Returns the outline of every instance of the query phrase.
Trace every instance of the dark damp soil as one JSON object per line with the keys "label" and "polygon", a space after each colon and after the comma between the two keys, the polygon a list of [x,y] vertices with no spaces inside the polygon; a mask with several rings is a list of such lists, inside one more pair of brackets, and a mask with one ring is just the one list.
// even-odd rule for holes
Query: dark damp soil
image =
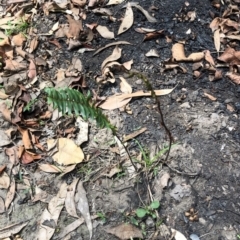
{"label": "dark damp soil", "polygon": [[[133,69],[147,76],[154,89],[172,88],[178,85],[171,94],[159,98],[165,123],[173,136],[175,144],[172,148],[167,164],[159,164],[155,175],[147,176],[143,173],[133,178],[129,177],[126,164],[122,166],[124,170],[122,175],[118,174],[111,178],[104,177],[97,175],[91,175],[84,185],[88,196],[91,214],[103,213],[106,221],[94,221],[93,240],[108,239],[118,239],[104,231],[105,226],[114,226],[124,222],[131,222],[130,216],[134,210],[143,205],[151,203],[147,186],[151,187],[155,198],[159,199],[161,205],[158,211],[162,223],[170,232],[171,228],[178,230],[188,239],[195,233],[200,239],[213,240],[230,240],[237,239],[237,235],[240,231],[240,153],[239,147],[240,139],[239,119],[240,107],[240,87],[233,84],[225,77],[219,81],[209,82],[207,73],[195,80],[192,75],[192,63],[182,63],[188,72],[175,71],[171,70],[161,73],[161,67],[164,61],[171,57],[171,45],[178,41],[186,41],[185,46],[186,54],[206,50],[210,50],[216,56],[212,33],[209,24],[211,22],[210,11],[218,17],[224,9],[215,9],[209,0],[191,0],[188,7],[185,0],[170,1],[166,0],[156,1],[140,0],[140,5],[146,9],[153,5],[158,8],[153,13],[158,22],[154,23],[147,22],[145,17],[138,10],[133,8],[134,14],[134,23],[132,28],[123,34],[117,37],[117,40],[129,41],[133,45],[122,45],[122,56],[120,61],[124,62],[133,59]],[[150,97],[132,99],[129,105],[132,115],[120,110],[106,111],[107,115],[118,128],[121,136],[129,134],[139,128],[147,127],[147,131],[136,137],[137,141],[154,156],[155,153],[168,144],[168,138],[159,121],[160,117],[154,100]],[[93,77],[100,73],[101,64],[105,58],[111,54],[114,47],[109,48],[94,56],[92,52],[79,53],[75,50],[69,51],[64,40],[60,40],[63,49],[58,50],[48,43],[49,38],[45,36],[40,39],[39,49],[54,51],[54,64],[52,69],[46,69],[42,81],[46,79],[50,80],[54,77],[56,69],[66,68],[74,55],[81,59],[88,89],[98,89]],[[112,151],[107,142],[111,141],[113,136],[107,131],[91,127],[90,139],[83,149],[86,153],[97,157],[91,158],[87,166],[91,167],[93,172],[99,168],[103,170],[109,168],[120,161],[120,156]],[[32,218],[31,223],[22,233],[23,239],[34,239],[38,217],[32,217],[43,208],[39,203],[27,208],[29,212],[22,213],[24,218],[25,214]],[[167,43],[165,37],[143,42],[143,35],[133,31],[137,27],[154,28],[159,30],[164,29],[166,35],[174,41]],[[157,232],[155,239],[171,239],[168,234],[164,234],[161,227],[156,228],[152,219],[138,220],[139,225],[145,223],[145,239],[154,239],[153,234]],[[37,18],[36,26],[43,32],[47,32],[52,25],[58,20],[67,22],[65,16],[59,13]],[[97,22],[116,32],[119,26],[118,22],[113,23],[89,12],[83,24]],[[100,87],[100,95],[104,96],[119,92],[118,78],[115,84],[108,83]],[[131,77],[124,73],[125,77],[134,90],[147,90],[142,80],[136,77]],[[86,226],[82,226],[71,234],[71,239],[89,239]],[[170,173],[170,179],[168,184],[163,190],[158,186],[157,179],[165,172]],[[93,47],[97,49],[113,41],[97,36],[93,41]],[[133,140],[128,142],[128,148],[132,156],[137,156],[140,152],[138,144]],[[82,165],[73,174],[69,174],[64,180],[70,180],[76,176],[86,180],[86,172],[79,171],[84,167]],[[193,22],[185,21],[180,18],[189,11],[196,11],[197,17]],[[153,47],[160,54],[160,58],[148,58],[144,55]],[[185,215],[192,207],[197,215],[196,221],[191,221]],[[119,18],[124,15],[124,10],[116,7],[110,7],[115,13],[115,17]],[[67,214],[63,213],[59,222],[59,228],[64,230]],[[204,91],[216,97],[217,101],[212,101],[205,96]],[[227,108],[228,103],[236,109],[231,113]],[[186,34],[190,28],[192,33]],[[20,209],[25,209],[23,204]],[[94,144],[93,139],[97,140]]]}

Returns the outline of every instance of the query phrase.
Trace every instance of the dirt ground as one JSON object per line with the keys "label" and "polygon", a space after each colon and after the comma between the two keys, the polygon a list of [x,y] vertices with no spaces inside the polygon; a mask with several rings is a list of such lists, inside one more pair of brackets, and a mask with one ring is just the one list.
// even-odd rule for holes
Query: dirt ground
{"label": "dirt ground", "polygon": [[[209,25],[212,20],[210,12],[219,17],[229,3],[225,0],[219,9],[215,8],[209,0],[192,0],[187,5],[185,0],[170,1],[166,0],[154,1],[140,0],[139,4],[145,9],[155,5],[154,16],[158,21],[150,24],[141,12],[133,8],[134,14],[133,27],[115,39],[129,41],[133,45],[121,45],[122,51],[121,63],[133,59],[132,69],[147,76],[154,89],[175,88],[171,94],[159,97],[165,123],[170,131],[174,141],[167,163],[162,163],[166,155],[162,156],[154,174],[148,175],[144,172],[131,176],[131,161],[122,162],[118,151],[113,151],[118,145],[114,143],[114,137],[108,130],[97,128],[92,122],[89,133],[89,140],[82,145],[83,152],[89,156],[89,160],[79,164],[75,170],[60,179],[57,174],[45,173],[37,170],[38,162],[20,166],[30,176],[32,182],[53,196],[57,193],[62,182],[70,183],[77,177],[83,181],[87,195],[91,216],[102,213],[104,217],[93,220],[93,240],[110,239],[119,239],[105,230],[124,222],[132,223],[131,217],[136,209],[151,203],[148,186],[150,187],[154,198],[160,201],[160,207],[157,211],[162,224],[156,226],[155,220],[150,217],[137,220],[139,229],[144,226],[144,239],[171,239],[171,229],[175,229],[191,240],[237,240],[240,233],[240,194],[240,152],[239,148],[240,138],[239,116],[240,110],[240,87],[229,80],[225,75],[218,81],[209,81],[206,71],[198,79],[192,75],[192,62],[180,63],[188,72],[171,70],[161,71],[165,60],[171,57],[171,48],[174,42],[185,41],[185,53],[199,52],[208,49],[215,58],[217,54],[214,44],[213,35]],[[48,42],[51,36],[41,36],[41,33],[47,32],[56,21],[67,22],[64,13],[52,13],[47,16],[38,14],[33,20],[39,36],[38,56],[43,55],[49,50],[54,52],[52,59],[52,68],[43,68],[39,82],[54,79],[56,69],[66,68],[73,57],[81,59],[88,88],[98,90],[94,79],[101,71],[101,64],[112,52],[115,47],[110,47],[94,56],[92,52],[79,53],[76,49],[69,51],[64,40],[59,40],[63,48],[59,49]],[[155,101],[152,97],[140,97],[131,99],[129,104],[132,114],[117,109],[104,112],[118,129],[119,135],[124,136],[146,126],[147,130],[135,138],[152,156],[169,144],[167,135],[160,123]],[[35,240],[41,215],[47,203],[39,202],[33,203],[28,199],[25,191],[20,189],[15,194],[12,211],[8,214],[6,212],[0,215],[0,227],[29,219],[28,225],[18,234],[25,240]],[[133,31],[137,27],[153,28],[159,30],[164,29],[167,36],[171,37],[172,42],[166,42],[166,38],[160,36],[157,40],[143,41],[143,35]],[[64,130],[64,120],[49,120],[41,130],[44,142],[57,132],[56,124]],[[85,23],[99,22],[115,32],[120,23],[107,21],[89,10]],[[57,229],[52,239],[59,239],[59,233],[74,219],[63,209],[58,222]],[[114,82],[100,86],[99,96],[109,96],[119,91],[119,78]],[[143,81],[136,76],[131,77],[126,73],[119,73],[119,76],[124,76],[134,91],[147,89]],[[84,224],[70,233],[68,240],[89,239],[89,232]],[[140,152],[139,146],[134,140],[130,140],[127,145],[130,155],[136,158]],[[113,41],[97,36],[92,42],[92,46],[97,49]],[[195,21],[182,21],[175,17],[190,11],[196,11]],[[118,166],[119,161],[122,171],[111,177],[104,176],[103,173],[114,166]],[[124,15],[124,9],[114,6],[110,8],[117,19]],[[163,190],[159,185],[159,180],[165,173],[169,174],[169,180]],[[144,55],[153,48],[160,54],[159,58],[149,58]],[[0,158],[0,164],[9,162],[2,147]],[[193,221],[184,214],[192,209],[197,218]],[[2,130],[6,130],[12,126],[1,117]],[[217,98],[214,102],[203,93],[207,93]],[[6,190],[0,190],[0,197],[5,198]],[[229,111],[229,104],[235,111]],[[47,157],[43,161],[52,161]],[[61,126],[58,121],[63,121]],[[228,70],[223,68],[224,73]]]}

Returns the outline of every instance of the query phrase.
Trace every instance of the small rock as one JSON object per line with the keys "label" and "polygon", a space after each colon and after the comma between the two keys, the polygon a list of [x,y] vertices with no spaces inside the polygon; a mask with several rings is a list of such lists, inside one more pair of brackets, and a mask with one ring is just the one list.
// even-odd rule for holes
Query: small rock
{"label": "small rock", "polygon": [[136,80],[136,84],[140,85],[141,83],[142,85],[142,80],[140,79],[138,80]]}
{"label": "small rock", "polygon": [[182,108],[191,108],[190,103],[188,102],[186,102],[182,104],[179,106]]}
{"label": "small rock", "polygon": [[206,225],[207,221],[203,218],[199,218],[199,223],[203,224],[201,225]]}
{"label": "small rock", "polygon": [[200,240],[200,238],[195,234],[191,234],[190,237],[191,240]]}
{"label": "small rock", "polygon": [[149,216],[146,220],[146,225],[151,228],[155,226],[155,224],[152,218],[150,217]]}

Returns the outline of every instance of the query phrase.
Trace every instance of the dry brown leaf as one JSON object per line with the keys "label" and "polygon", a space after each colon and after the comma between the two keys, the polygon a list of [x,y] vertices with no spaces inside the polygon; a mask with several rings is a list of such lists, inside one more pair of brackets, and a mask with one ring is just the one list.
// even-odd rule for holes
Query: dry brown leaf
{"label": "dry brown leaf", "polygon": [[[56,225],[57,227],[57,222],[63,207],[64,207],[64,204],[67,193],[67,184],[64,182],[61,186],[59,191],[58,194],[51,199],[48,205],[48,209],[45,209],[41,217],[40,222],[39,231],[37,235],[37,239],[39,239],[50,240],[55,231]],[[46,225],[46,223],[51,223],[52,226]]]}
{"label": "dry brown leaf", "polygon": [[109,31],[109,29],[105,26],[98,25],[96,28],[96,29],[103,38],[110,39],[114,39],[114,32]]}
{"label": "dry brown leaf", "polygon": [[204,91],[204,95],[208,98],[213,101],[216,101],[217,99],[217,98],[205,92]]}
{"label": "dry brown leaf", "polygon": [[146,53],[145,56],[150,57],[160,57],[156,49],[152,49]]}
{"label": "dry brown leaf", "polygon": [[20,33],[18,34],[13,36],[12,41],[12,43],[16,46],[22,46],[24,41],[26,41],[26,38],[24,34]]}
{"label": "dry brown leaf", "polygon": [[96,5],[94,4],[97,4],[98,0],[89,0],[88,7],[92,7]]}
{"label": "dry brown leaf", "polygon": [[126,41],[115,41],[117,42],[110,43],[101,48],[100,48],[92,55],[94,56],[102,51],[107,48],[112,46],[124,44],[129,44],[130,45],[132,44]]}
{"label": "dry brown leaf", "polygon": [[10,185],[10,178],[6,172],[4,172],[0,174],[0,189],[8,189]]}
{"label": "dry brown leaf", "polygon": [[85,0],[71,0],[74,5],[79,5],[77,6],[84,7],[85,6],[87,1]]}
{"label": "dry brown leaf", "polygon": [[122,66],[124,66],[125,69],[130,70],[133,63],[133,60],[130,60],[130,61],[123,63]]}
{"label": "dry brown leaf", "polygon": [[123,137],[123,142],[125,142],[134,138],[147,130],[147,128],[142,128],[134,132]]}
{"label": "dry brown leaf", "polygon": [[240,65],[240,51],[236,51],[232,48],[230,47],[226,49],[223,54],[219,57],[218,56],[218,60],[228,63],[230,63],[232,65]]}
{"label": "dry brown leaf", "polygon": [[66,211],[67,211],[69,215],[74,217],[79,218],[79,216],[77,215],[75,203],[74,197],[76,189],[79,179],[80,178],[75,178],[77,179],[74,179],[72,183],[68,186],[67,191],[67,193],[65,201],[65,205]]}
{"label": "dry brown leaf", "polygon": [[107,63],[112,62],[117,60],[121,57],[121,53],[122,49],[117,46],[116,45],[115,49],[114,49],[112,54],[104,60],[101,66],[102,71],[103,69]]}
{"label": "dry brown leaf", "polygon": [[29,221],[26,221],[22,222],[10,225],[5,227],[1,229],[0,230],[0,238],[3,239],[10,237],[20,232],[22,229],[23,228],[27,225]]}
{"label": "dry brown leaf", "polygon": [[66,69],[64,69],[60,68],[62,69],[57,69],[57,72],[55,76],[57,78],[57,82],[60,82],[64,80],[65,79],[65,75]]}
{"label": "dry brown leaf", "polygon": [[72,64],[74,69],[79,70],[77,71],[81,72],[83,68],[81,60],[79,58],[73,57],[72,60]]}
{"label": "dry brown leaf", "polygon": [[204,54],[203,52],[191,53],[187,58],[185,55],[184,49],[184,45],[180,43],[177,43],[172,46],[172,58],[176,61],[191,61],[196,62],[201,60],[204,58]]}
{"label": "dry brown leaf", "polygon": [[28,78],[29,76],[30,80],[33,80],[37,75],[36,67],[35,63],[31,58],[30,61],[28,74]]}
{"label": "dry brown leaf", "polygon": [[210,24],[209,28],[210,27],[213,33],[214,32],[219,28],[219,27],[221,20],[218,16],[217,18],[214,18]]}
{"label": "dry brown leaf", "polygon": [[27,67],[25,63],[20,63],[14,60],[8,59],[6,59],[5,61],[6,67],[5,65],[4,70],[8,70],[14,72],[16,72],[26,69]]}
{"label": "dry brown leaf", "polygon": [[126,10],[125,15],[120,26],[118,31],[118,35],[119,35],[126,31],[132,26],[134,18],[132,9],[130,3],[128,3]]}
{"label": "dry brown leaf", "polygon": [[53,159],[60,164],[67,165],[69,165],[82,162],[84,158],[84,155],[80,147],[79,147],[75,144],[73,140],[65,138],[59,138],[57,143],[58,151],[57,153],[53,155]]}
{"label": "dry brown leaf", "polygon": [[80,20],[79,20],[71,19],[73,18],[69,15],[67,15],[67,17],[69,24],[69,30],[68,35],[67,37],[69,38],[78,39],[81,31],[83,31],[82,21]]}
{"label": "dry brown leaf", "polygon": [[16,146],[12,146],[14,147],[8,148],[5,149],[5,153],[9,158],[10,163],[13,165],[15,165],[19,163],[18,152],[18,150]]}
{"label": "dry brown leaf", "polygon": [[132,93],[132,88],[126,80],[127,79],[122,78],[124,77],[119,77],[120,81],[121,79],[120,88],[123,93]]}
{"label": "dry brown leaf", "polygon": [[58,235],[58,239],[63,239],[68,234],[72,232],[76,229],[82,224],[84,223],[84,219],[82,218],[80,218],[76,220],[70,224],[66,226],[62,232]]}
{"label": "dry brown leaf", "polygon": [[10,95],[5,94],[4,92],[0,91],[0,99],[4,99],[3,100],[7,99]]}
{"label": "dry brown leaf", "polygon": [[77,205],[77,208],[80,212],[84,219],[88,228],[90,236],[90,240],[92,238],[92,234],[93,228],[90,214],[89,209],[88,198],[87,200],[86,192],[83,186],[83,182],[79,181],[77,186],[77,190],[75,196],[75,201]]}
{"label": "dry brown leaf", "polygon": [[106,8],[97,8],[92,10],[94,13],[104,15],[109,16],[113,15],[112,11],[110,9]]}
{"label": "dry brown leaf", "polygon": [[39,154],[32,153],[28,151],[23,151],[23,153],[21,155],[21,163],[24,164],[28,164],[36,160],[38,160],[42,158],[43,157]]}
{"label": "dry brown leaf", "polygon": [[150,32],[146,34],[145,35],[143,41],[147,41],[152,40],[158,38],[159,38],[159,37],[164,35],[164,30],[160,30],[158,31]]}
{"label": "dry brown leaf", "polygon": [[138,228],[133,225],[125,223],[123,223],[115,227],[105,228],[104,230],[108,233],[112,234],[116,236],[122,240],[132,239],[137,238],[143,239],[142,231]]}
{"label": "dry brown leaf", "polygon": [[0,165],[0,176],[1,178],[1,174],[2,174],[6,167],[6,165]]}
{"label": "dry brown leaf", "polygon": [[232,105],[228,104],[227,105],[227,110],[229,110],[231,112],[235,112],[235,109]]}
{"label": "dry brown leaf", "polygon": [[211,54],[209,50],[206,50],[204,51],[205,55],[205,60],[211,64],[213,66],[215,66],[215,63],[213,57],[212,58]]}
{"label": "dry brown leaf", "polygon": [[30,41],[29,52],[30,53],[31,53],[37,48],[39,41],[38,43],[38,39],[39,38],[35,37]]}
{"label": "dry brown leaf", "polygon": [[[130,101],[132,97],[138,97],[147,96],[151,96],[151,92],[149,92],[140,91],[133,93],[129,94],[125,94],[115,95],[108,97],[103,103],[98,106],[103,109],[110,110],[116,109],[124,106]],[[166,95],[171,93],[174,89],[174,88],[170,89],[155,90],[155,94],[158,96]]]}
{"label": "dry brown leaf", "polygon": [[214,44],[217,51],[218,53],[220,50],[221,43],[220,40],[220,29],[217,29],[214,33]]}
{"label": "dry brown leaf", "polygon": [[239,85],[240,85],[240,75],[236,73],[233,73],[229,72],[227,73],[226,74],[226,75],[229,79],[230,77],[230,80]]}
{"label": "dry brown leaf", "polygon": [[5,201],[5,208],[8,209],[8,208],[12,202],[14,198],[16,185],[15,182],[14,178],[11,179],[10,187],[9,187]]}
{"label": "dry brown leaf", "polygon": [[22,138],[25,149],[30,149],[34,148],[32,147],[32,143],[30,139],[30,134],[28,130],[29,129],[23,129],[19,127],[18,128],[19,132],[22,134]]}
{"label": "dry brown leaf", "polygon": [[115,166],[111,168],[110,171],[108,169],[107,173],[104,173],[100,176],[105,176],[111,178],[116,174],[122,172],[122,169],[116,166]]}

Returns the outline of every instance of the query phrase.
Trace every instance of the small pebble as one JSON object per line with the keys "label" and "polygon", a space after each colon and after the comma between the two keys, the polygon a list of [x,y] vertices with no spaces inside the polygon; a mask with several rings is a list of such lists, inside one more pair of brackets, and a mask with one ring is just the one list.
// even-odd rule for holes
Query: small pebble
{"label": "small pebble", "polygon": [[190,237],[191,240],[200,240],[200,238],[195,234],[191,234]]}

